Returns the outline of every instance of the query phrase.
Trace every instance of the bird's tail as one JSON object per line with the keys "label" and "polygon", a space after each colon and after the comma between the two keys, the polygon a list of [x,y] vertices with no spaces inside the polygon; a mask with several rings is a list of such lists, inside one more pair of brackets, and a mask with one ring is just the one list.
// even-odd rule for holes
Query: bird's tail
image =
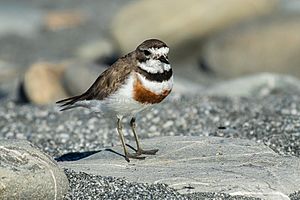
{"label": "bird's tail", "polygon": [[61,108],[60,111],[68,110],[79,106],[75,103],[82,99],[82,95],[77,95],[79,96],[76,96],[64,99],[56,102],[56,105],[57,103],[60,108]]}

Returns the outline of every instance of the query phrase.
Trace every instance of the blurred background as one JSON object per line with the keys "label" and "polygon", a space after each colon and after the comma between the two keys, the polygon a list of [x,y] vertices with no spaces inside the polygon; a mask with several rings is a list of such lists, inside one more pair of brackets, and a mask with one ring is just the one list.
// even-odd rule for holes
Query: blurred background
{"label": "blurred background", "polygon": [[149,38],[157,38],[166,42],[170,47],[170,60],[175,70],[175,83],[174,94],[192,94],[207,93],[215,95],[251,96],[254,92],[262,95],[276,91],[281,88],[286,92],[300,91],[300,83],[298,79],[300,75],[300,0],[294,0],[188,0],[184,1],[176,0],[145,0],[141,1],[133,0],[113,0],[107,1],[88,0],[0,0],[0,98],[12,98],[23,103],[48,104],[65,97],[78,94],[88,88],[101,72],[119,57],[135,49],[138,44]]}

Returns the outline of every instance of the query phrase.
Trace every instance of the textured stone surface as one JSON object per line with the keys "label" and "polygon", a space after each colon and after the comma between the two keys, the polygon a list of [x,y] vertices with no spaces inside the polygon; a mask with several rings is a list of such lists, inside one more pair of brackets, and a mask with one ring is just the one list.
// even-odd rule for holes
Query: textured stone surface
{"label": "textured stone surface", "polygon": [[68,191],[68,181],[62,169],[59,168],[55,161],[45,154],[41,152],[30,143],[24,140],[1,140],[0,141],[0,199],[52,199],[62,199],[64,194]]}
{"label": "textured stone surface", "polygon": [[[70,162],[62,162],[61,165],[76,171],[85,172],[104,176],[123,177],[129,181],[135,182],[158,183],[165,183],[174,188],[181,193],[200,192],[224,192],[233,195],[243,195],[268,199],[287,199],[289,194],[299,189],[300,179],[300,160],[292,157],[284,157],[280,156],[267,147],[261,144],[246,140],[217,138],[215,137],[161,137],[143,141],[145,149],[153,147],[161,149],[156,156],[147,156],[146,160],[137,160],[131,159],[130,163],[126,162],[123,157],[112,152],[104,150],[87,158],[78,161]],[[112,150],[122,153],[122,147],[113,147]]]}

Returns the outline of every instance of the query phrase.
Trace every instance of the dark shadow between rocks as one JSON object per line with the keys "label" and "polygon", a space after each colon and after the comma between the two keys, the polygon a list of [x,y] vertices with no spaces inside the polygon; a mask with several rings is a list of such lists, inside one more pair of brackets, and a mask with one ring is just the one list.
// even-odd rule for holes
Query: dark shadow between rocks
{"label": "dark shadow between rocks", "polygon": [[20,104],[20,105],[29,103],[30,101],[25,91],[24,84],[24,80],[22,80],[19,84],[18,88],[17,97],[15,103]]}

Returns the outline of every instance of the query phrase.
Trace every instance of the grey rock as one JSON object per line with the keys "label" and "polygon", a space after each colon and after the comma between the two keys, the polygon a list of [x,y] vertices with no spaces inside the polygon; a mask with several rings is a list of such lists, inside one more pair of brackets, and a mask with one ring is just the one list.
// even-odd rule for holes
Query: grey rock
{"label": "grey rock", "polygon": [[15,64],[7,62],[3,60],[0,60],[0,98],[5,96],[5,97],[9,96],[10,97],[16,96],[17,92],[17,88],[19,84],[20,75],[22,70],[21,71],[20,67]]}
{"label": "grey rock", "polygon": [[62,199],[64,194],[68,191],[68,181],[64,173],[50,157],[40,151],[27,141],[23,140],[8,140],[2,139],[0,142],[0,199],[52,199]]}
{"label": "grey rock", "polygon": [[63,83],[66,89],[70,95],[77,95],[87,90],[97,78],[106,68],[108,66],[100,66],[92,63],[90,62],[74,61],[70,63],[66,69],[66,70],[63,75]]}
{"label": "grey rock", "polygon": [[247,76],[225,81],[216,84],[206,89],[203,93],[210,95],[218,96],[243,97],[248,97],[257,96],[261,97],[269,95],[273,93],[285,93],[294,94],[300,92],[300,80],[291,76],[274,74],[268,73],[263,73],[261,74]]}
{"label": "grey rock", "polygon": [[280,6],[282,10],[292,13],[294,12],[295,13],[299,13],[300,9],[300,2],[297,0],[282,0],[280,1],[281,5],[282,6]]}
{"label": "grey rock", "polygon": [[17,78],[21,73],[20,67],[15,65],[15,64],[7,62],[3,60],[0,60],[0,84],[5,83],[3,82],[8,82],[10,80]]}
{"label": "grey rock", "polygon": [[[156,156],[149,156],[144,160],[137,160],[131,159],[131,163],[127,163],[122,156],[104,150],[87,158],[78,161],[70,162],[62,162],[61,166],[69,168],[79,172],[84,172],[104,176],[123,177],[127,180],[133,182],[156,183],[164,183],[174,188],[181,193],[204,192],[223,192],[232,195],[242,195],[267,199],[288,199],[288,195],[299,189],[300,179],[300,160],[292,157],[286,157],[280,156],[264,145],[247,140],[235,139],[229,139],[213,137],[189,137],[180,136],[176,137],[162,137],[146,140],[142,142],[145,149],[156,147],[160,150]],[[122,153],[122,147],[112,147],[112,150]]]}
{"label": "grey rock", "polygon": [[111,41],[107,39],[103,38],[101,39],[93,40],[86,43],[79,47],[78,48],[76,52],[77,56],[81,59],[83,59],[89,61],[94,61],[100,58],[107,57],[108,57],[114,54],[115,48]]}
{"label": "grey rock", "polygon": [[204,46],[201,56],[205,58],[206,62],[215,73],[220,77],[229,78],[258,73],[267,72],[287,74],[300,77],[300,67],[299,69],[300,59],[298,53],[300,50],[300,39],[299,35],[300,27],[300,14],[290,14],[282,12],[284,13],[276,13],[262,20],[254,20],[248,23],[228,30],[219,34],[215,37],[211,37]]}

